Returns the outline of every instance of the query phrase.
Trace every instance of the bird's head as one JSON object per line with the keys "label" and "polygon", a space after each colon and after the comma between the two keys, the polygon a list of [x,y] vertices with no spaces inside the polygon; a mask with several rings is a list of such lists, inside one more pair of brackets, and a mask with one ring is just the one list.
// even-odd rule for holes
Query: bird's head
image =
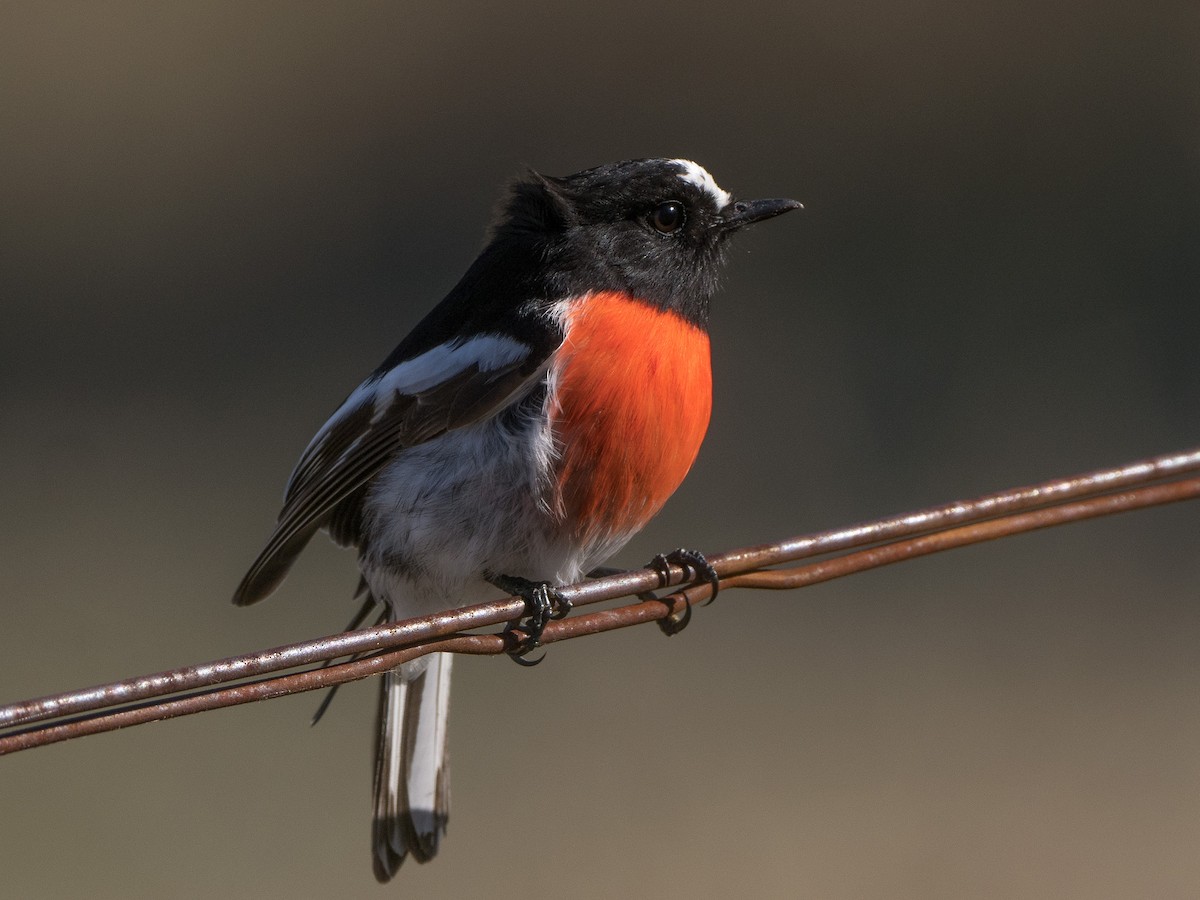
{"label": "bird's head", "polygon": [[742,201],[731,198],[700,165],[684,159],[639,159],[609,164],[559,178],[531,173],[515,182],[493,233],[494,241],[532,243],[553,281],[552,292],[559,296],[603,290],[622,291],[659,306],[672,309],[697,322],[706,321],[709,301],[716,288],[726,239],[741,227],[803,207],[789,199]]}

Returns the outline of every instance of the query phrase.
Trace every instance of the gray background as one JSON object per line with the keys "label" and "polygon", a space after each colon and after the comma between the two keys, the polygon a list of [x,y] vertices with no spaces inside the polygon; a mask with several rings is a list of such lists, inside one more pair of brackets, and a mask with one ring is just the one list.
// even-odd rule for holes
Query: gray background
{"label": "gray background", "polygon": [[[633,566],[677,544],[719,551],[1197,444],[1200,255],[1200,14],[1195,4],[1068,2],[471,3],[6,4],[0,17],[0,700],[15,700],[332,632],[352,613],[353,558],[318,541],[269,604],[237,611],[227,598],[268,532],[289,467],[326,414],[455,281],[476,252],[501,184],[527,164],[554,175],[629,156],[691,156],[741,197],[795,196],[808,207],[739,241],[715,312],[715,420],[697,467],[667,509],[616,561]],[[371,881],[368,838],[372,685],[349,687],[319,728],[309,729],[312,694],[87,739],[0,760],[0,872],[10,897],[443,896],[1183,897],[1200,895],[1200,571],[1194,503],[1012,539],[781,596],[731,592],[669,642],[650,627],[561,646],[534,672],[488,658],[458,665],[452,733],[454,813],[442,856],[381,890]]]}

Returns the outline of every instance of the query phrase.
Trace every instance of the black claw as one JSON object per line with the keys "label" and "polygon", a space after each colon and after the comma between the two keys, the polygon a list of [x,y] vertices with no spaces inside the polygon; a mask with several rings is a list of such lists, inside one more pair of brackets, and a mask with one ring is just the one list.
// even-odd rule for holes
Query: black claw
{"label": "black claw", "polygon": [[503,632],[508,635],[518,626],[526,636],[509,653],[510,657],[519,664],[528,667],[539,664],[545,657],[544,655],[533,660],[525,659],[526,655],[538,647],[540,638],[549,621],[565,618],[571,611],[572,605],[558,589],[546,582],[533,582],[526,579],[501,575],[490,579],[491,583],[501,590],[521,597],[525,601],[527,620],[524,624],[509,623]]}
{"label": "black claw", "polygon": [[[508,653],[512,660],[523,667],[532,667],[541,663],[545,658],[545,654],[534,659],[527,659],[526,655],[536,649],[538,645],[536,641],[527,636],[515,645]],[[502,633],[507,636],[518,627],[515,623],[509,622]]]}
{"label": "black claw", "polygon": [[554,591],[553,604],[553,610],[548,618],[554,620],[560,620],[566,618],[573,609],[573,604],[558,591]]}
{"label": "black claw", "polygon": [[665,554],[660,553],[655,555],[652,559],[645,567],[655,572],[660,577],[660,587],[667,587],[670,579],[670,562]]}
{"label": "black claw", "polygon": [[702,552],[680,548],[665,554],[657,554],[647,566],[660,575],[664,587],[668,584],[670,577],[670,565],[677,565],[693,576],[692,580],[709,584],[713,591],[707,603],[711,603],[717,596],[719,589],[719,576]]}
{"label": "black claw", "polygon": [[669,637],[677,634],[684,630],[690,622],[692,615],[692,604],[684,595],[685,609],[681,614],[676,615],[674,614],[658,621],[656,623],[662,632]]}
{"label": "black claw", "polygon": [[[657,620],[656,624],[665,635],[672,636],[683,630],[690,623],[692,609],[691,604],[685,596],[686,609],[678,616],[671,615],[664,619]],[[663,555],[659,554],[645,567],[655,571],[664,583],[669,579],[669,564]],[[624,569],[615,567],[601,566],[587,573],[588,578],[598,578],[625,573]],[[652,601],[667,602],[661,599],[653,591],[644,591],[636,594],[637,598],[644,601]]]}
{"label": "black claw", "polygon": [[[678,565],[693,576],[694,580],[708,583],[712,589],[712,594],[708,602],[712,602],[719,590],[719,576],[702,552],[679,548],[669,553],[656,555],[647,566],[659,575],[663,587],[669,586],[670,578],[670,569],[672,565]],[[670,616],[656,622],[665,635],[672,636],[682,631],[690,623],[692,612],[692,604],[684,594],[685,608],[682,613]],[[651,594],[650,598],[658,599]],[[638,595],[646,599],[645,595]]]}

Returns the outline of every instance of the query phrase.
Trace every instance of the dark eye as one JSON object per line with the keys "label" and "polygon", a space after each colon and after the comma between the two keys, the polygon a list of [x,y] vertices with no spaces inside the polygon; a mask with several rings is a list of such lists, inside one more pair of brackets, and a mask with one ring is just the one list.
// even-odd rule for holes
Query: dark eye
{"label": "dark eye", "polygon": [[677,231],[684,223],[686,217],[684,205],[677,201],[668,201],[659,204],[651,213],[649,219],[651,225],[660,233],[667,234]]}

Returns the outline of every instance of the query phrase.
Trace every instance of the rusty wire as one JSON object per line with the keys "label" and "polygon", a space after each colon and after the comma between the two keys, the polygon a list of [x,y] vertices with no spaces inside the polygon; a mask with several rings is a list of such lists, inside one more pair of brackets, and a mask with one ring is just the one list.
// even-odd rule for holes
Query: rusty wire
{"label": "rusty wire", "polygon": [[[503,634],[464,634],[468,630],[510,622],[524,614],[524,602],[517,596],[501,600],[216,661],[0,707],[0,755],[117,728],[326,687],[379,674],[423,654],[442,651],[472,654],[497,654],[511,651],[525,637],[518,627]],[[844,528],[708,557],[723,588],[792,589],[935,552],[1082,519],[1200,497],[1200,477],[1180,477],[1200,470],[1200,448],[959,502]],[[670,595],[570,617],[547,626],[540,640],[544,644],[680,616],[712,593],[708,584],[684,585]],[[657,571],[637,570],[565,587],[562,594],[576,607],[681,585],[688,573],[674,566],[665,584]],[[845,550],[854,551],[806,565],[780,569],[765,567]],[[348,662],[277,675],[270,674],[352,655],[362,655]]]}

